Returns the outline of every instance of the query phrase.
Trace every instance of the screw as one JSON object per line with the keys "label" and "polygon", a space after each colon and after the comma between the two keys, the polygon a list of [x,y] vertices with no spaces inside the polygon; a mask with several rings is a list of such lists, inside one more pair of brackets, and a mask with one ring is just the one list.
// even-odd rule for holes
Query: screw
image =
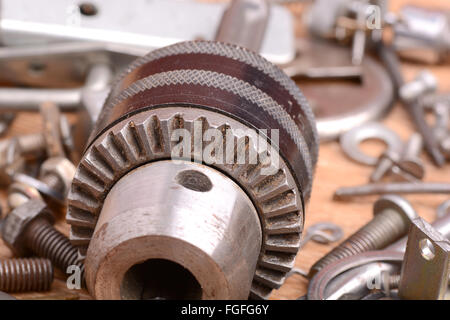
{"label": "screw", "polygon": [[443,166],[445,162],[445,158],[441,151],[437,140],[431,127],[430,128],[425,119],[424,111],[421,105],[420,101],[423,96],[436,90],[437,82],[433,75],[427,71],[422,71],[415,80],[402,86],[400,89],[400,96],[402,101],[409,112],[424,140],[426,150],[432,158],[436,165]]}
{"label": "screw", "polygon": [[393,166],[391,170],[395,175],[402,178],[403,180],[412,181],[422,180],[424,176],[425,172],[424,166],[420,158],[420,154],[423,148],[423,139],[421,135],[415,132],[409,139],[406,144],[402,152],[401,158],[397,165]]}
{"label": "screw", "polygon": [[55,266],[66,272],[68,267],[72,265],[78,265],[83,272],[82,266],[78,262],[78,251],[70,242],[68,238],[53,227],[53,216],[43,201],[38,199],[33,199],[27,201],[13,210],[7,215],[2,224],[2,237],[6,245],[11,248],[15,255],[20,256],[24,256],[33,253],[38,256],[46,258],[53,262]]}
{"label": "screw", "polygon": [[397,152],[392,152],[386,151],[381,156],[375,169],[370,177],[370,181],[373,182],[377,182],[381,180],[388,172],[390,170],[391,170],[394,165],[394,163],[399,161],[399,156]]}
{"label": "screw", "polygon": [[419,157],[421,151],[423,146],[423,139],[418,133],[414,133],[409,139],[405,145],[401,153],[397,152],[385,152],[381,157],[376,168],[375,169],[370,178],[370,182],[378,182],[389,172],[393,173],[395,176],[407,181],[415,181],[423,179],[424,173],[424,167]]}
{"label": "screw", "polygon": [[400,89],[399,94],[403,102],[411,102],[419,99],[426,94],[436,91],[437,87],[437,81],[433,74],[427,70],[422,70],[413,81],[407,83],[403,85]]}
{"label": "screw", "polygon": [[388,195],[380,198],[375,204],[373,210],[374,214],[374,218],[352,235],[313,265],[310,270],[309,275],[311,277],[326,266],[338,260],[364,252],[383,248],[393,242],[405,235],[408,231],[412,219],[416,218],[417,214],[408,201],[401,197],[393,195]]}
{"label": "screw", "polygon": [[68,267],[72,265],[78,265],[78,252],[76,248],[72,246],[72,245],[67,237],[55,229],[51,223],[44,218],[38,218],[31,222],[24,232],[25,245],[34,253],[38,256],[47,258],[53,262],[55,266],[59,268],[64,272],[66,272]]}
{"label": "screw", "polygon": [[0,260],[0,290],[8,292],[44,291],[48,291],[50,289],[53,279],[53,268],[51,262],[47,259],[34,258],[30,259],[10,259]]}

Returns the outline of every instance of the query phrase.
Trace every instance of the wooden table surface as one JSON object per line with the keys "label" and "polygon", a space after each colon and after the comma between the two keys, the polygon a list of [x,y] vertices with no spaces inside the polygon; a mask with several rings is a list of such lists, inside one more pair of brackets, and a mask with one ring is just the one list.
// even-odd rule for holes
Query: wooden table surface
{"label": "wooden table surface", "polygon": [[[314,223],[326,221],[336,223],[342,227],[347,237],[371,219],[373,202],[378,198],[376,196],[364,197],[348,202],[339,202],[331,200],[333,193],[339,186],[352,186],[366,183],[373,168],[355,163],[345,156],[337,142],[321,143],[318,165],[316,170],[312,196],[306,211],[306,228]],[[21,299],[85,299],[90,297],[85,291],[74,292],[65,287],[64,275],[58,272],[51,292],[45,293],[27,293],[15,295]],[[450,65],[434,66],[428,66],[403,62],[403,71],[406,79],[410,80],[423,68],[429,68],[439,80],[439,91],[450,92]],[[386,118],[382,122],[401,136],[405,141],[414,131],[414,126],[409,119],[408,115],[399,104],[396,104]],[[406,197],[422,217],[428,221],[433,221],[436,207],[450,197],[443,195],[415,195]],[[296,262],[296,267],[308,271],[311,265],[325,254],[335,245],[323,245],[309,242],[298,255]],[[273,292],[271,299],[294,299],[306,293],[307,281],[297,274],[288,279],[280,289]],[[20,113],[14,122],[7,136],[28,133],[37,132],[41,129],[40,115],[33,113]],[[450,164],[438,169],[431,162],[427,155],[421,154],[426,167],[425,181],[436,182],[441,181],[450,182]],[[396,11],[405,4],[413,4],[431,7],[450,8],[450,3],[446,1],[434,0],[391,0],[391,10]],[[288,6],[296,17],[296,30],[299,36],[303,34],[304,30],[300,20],[303,5],[293,4]],[[379,154],[383,149],[383,145],[375,142],[367,141],[362,146],[364,150],[373,155]],[[62,213],[56,227],[67,235],[70,227],[64,222],[64,213]],[[11,253],[0,240],[0,258],[11,257]],[[76,121],[75,115],[69,115],[71,121]],[[0,200],[5,209],[4,196]]]}

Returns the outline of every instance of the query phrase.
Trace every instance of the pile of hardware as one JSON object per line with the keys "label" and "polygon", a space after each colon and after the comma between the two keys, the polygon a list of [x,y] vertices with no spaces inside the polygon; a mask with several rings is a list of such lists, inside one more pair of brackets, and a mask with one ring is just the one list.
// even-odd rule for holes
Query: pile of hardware
{"label": "pile of hardware", "polygon": [[[435,223],[427,224],[400,194],[437,193],[450,195],[450,182],[423,182],[425,167],[420,156],[424,149],[438,168],[450,160],[450,93],[438,93],[439,83],[429,70],[421,71],[413,81],[404,82],[398,57],[430,64],[446,64],[450,59],[450,12],[405,5],[397,15],[389,11],[388,0],[318,0],[305,4],[284,4],[280,1],[238,0],[222,3],[172,0],[135,1],[134,7],[123,7],[123,1],[99,1],[74,6],[71,0],[45,0],[53,14],[40,14],[39,2],[2,0],[0,61],[1,81],[9,86],[0,88],[0,135],[6,135],[18,111],[39,111],[43,125],[40,133],[17,135],[0,140],[0,182],[8,197],[0,224],[1,239],[15,257],[0,260],[0,291],[19,293],[51,290],[55,272],[76,290],[87,290],[94,299],[267,299],[290,276],[298,273],[309,280],[308,293],[300,299],[445,299],[448,294],[450,271],[450,200],[440,205]],[[344,235],[340,226],[326,222],[315,224],[303,232],[306,206],[310,198],[320,143],[339,140],[344,153],[352,160],[374,168],[368,184],[337,189],[333,200],[342,201],[365,195],[382,195],[373,206],[374,218],[313,265],[308,273],[294,267],[297,254],[309,240],[324,244],[340,241]],[[404,106],[418,130],[406,141],[378,122],[398,99]],[[309,32],[307,37],[295,39],[290,5],[303,7],[302,21]],[[378,158],[365,154],[359,146],[368,139],[381,140],[388,147]],[[67,222],[70,227],[70,237],[59,228]],[[12,298],[0,292],[0,299]]]}

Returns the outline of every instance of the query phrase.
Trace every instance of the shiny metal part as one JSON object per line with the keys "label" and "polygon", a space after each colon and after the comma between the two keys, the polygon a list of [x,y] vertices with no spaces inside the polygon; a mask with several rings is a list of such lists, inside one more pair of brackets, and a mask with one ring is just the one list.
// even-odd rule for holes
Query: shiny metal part
{"label": "shiny metal part", "polygon": [[[324,297],[327,299],[334,300],[339,299],[346,295],[351,294],[354,299],[359,299],[367,295],[370,290],[368,283],[373,283],[373,280],[380,276],[384,271],[392,275],[400,273],[400,267],[398,264],[394,264],[383,262],[378,262],[376,263],[369,263],[337,275],[328,281],[326,285],[326,291]],[[436,220],[432,225],[435,229],[448,239],[450,239],[450,214]],[[401,259],[403,259],[403,255],[406,247],[407,237],[404,237],[386,248],[386,250],[393,251],[398,251],[401,255]],[[334,265],[330,265],[328,270],[333,270]],[[348,261],[350,262],[351,257]]]}
{"label": "shiny metal part", "polygon": [[417,76],[414,80],[405,84],[400,88],[399,93],[400,98],[405,102],[409,103],[414,101],[428,94],[432,93],[436,91],[438,85],[437,80],[432,73],[427,70],[422,70]]}
{"label": "shiny metal part", "polygon": [[450,12],[448,11],[408,5],[403,7],[399,12],[398,17],[393,25],[394,38],[393,39],[393,46],[401,57],[431,63],[438,63],[447,61],[450,56]]}
{"label": "shiny metal part", "polygon": [[359,145],[364,141],[370,139],[376,139],[380,140],[386,144],[388,152],[391,152],[401,150],[403,143],[398,135],[393,131],[381,124],[376,122],[362,125],[354,128],[342,135],[340,139],[340,142],[343,152],[353,160],[363,164],[375,166],[378,162],[378,158],[365,154],[360,150]]}
{"label": "shiny metal part", "polygon": [[258,53],[262,45],[270,14],[270,4],[265,0],[232,0],[229,6],[224,13],[215,37],[215,41],[223,41],[246,47],[246,48]]}
{"label": "shiny metal part", "polygon": [[450,214],[450,200],[447,200],[439,206],[436,212],[436,216],[438,219],[443,217],[449,214]]}
{"label": "shiny metal part", "polygon": [[400,152],[400,150],[394,151],[385,151],[380,158],[376,168],[370,177],[370,182],[378,182],[388,174],[393,177],[395,181],[405,181],[416,182],[422,180],[425,174],[424,164],[419,157],[422,150],[423,141],[421,135],[414,133],[410,137]]}
{"label": "shiny metal part", "polygon": [[[334,263],[327,266],[314,276],[309,283],[307,296],[308,300],[335,300],[328,295],[326,291],[329,282],[339,275],[354,268],[360,267],[374,262],[381,263],[379,262],[401,263],[403,259],[403,254],[404,253],[392,250],[382,250],[378,251],[369,251],[361,253],[357,255],[347,257],[337,261]],[[367,282],[365,284],[367,287]]]}
{"label": "shiny metal part", "polygon": [[[233,260],[217,264],[218,268],[202,272],[197,280],[208,285],[195,297],[241,298],[249,294],[253,298],[267,298],[272,290],[281,286],[287,273],[293,266],[300,243],[304,212],[303,207],[311,192],[313,169],[317,160],[318,144],[312,112],[298,88],[280,69],[249,50],[233,45],[217,42],[197,41],[182,43],[155,51],[137,60],[124,71],[115,83],[101,113],[76,172],[68,199],[67,221],[71,226],[71,241],[79,247],[80,258],[86,258],[86,281],[91,293],[98,297],[131,298],[146,298],[132,289],[124,289],[123,297],[119,290],[126,270],[132,266],[119,263],[105,265],[99,259],[124,237],[131,237],[129,244],[140,239],[123,231],[125,224],[117,229],[112,242],[102,242],[102,232],[122,218],[112,205],[105,209],[107,202],[116,203],[119,194],[113,191],[129,174],[142,169],[149,163],[156,166],[160,162],[181,160],[203,162],[206,170],[219,170],[224,179],[237,184],[249,198],[257,213],[263,237],[258,245],[250,239],[241,241],[237,248],[254,248],[255,252],[246,252],[245,265],[251,266],[253,257],[257,257],[253,277],[248,266],[242,274],[233,273],[242,280],[239,285],[233,279],[224,277],[224,265],[231,269],[237,263]],[[202,265],[193,263],[195,247],[189,252],[181,240],[180,245],[185,258],[176,260],[167,250],[163,258],[182,267],[195,276]],[[190,214],[195,232],[188,237],[202,235],[197,231],[216,226],[224,226],[220,222],[221,217],[214,214],[217,210],[207,210],[209,219],[197,220],[194,214]],[[133,253],[126,250],[113,256],[121,261],[145,262],[150,257],[159,255],[158,246],[144,246],[136,259],[120,259],[120,255]],[[164,203],[165,209],[183,191],[182,186],[172,189],[166,184],[153,196],[171,195],[171,200]],[[204,158],[206,152],[212,149],[212,141],[202,136],[216,131],[224,145],[223,149],[215,150],[211,157]],[[151,219],[164,220],[171,216],[146,206],[138,212]],[[185,149],[180,149],[180,132],[191,135],[181,141],[194,145]],[[248,157],[240,159],[242,149],[258,156],[254,164]],[[256,136],[249,136],[249,128],[278,129],[264,134],[251,130]],[[153,234],[156,224],[150,224],[141,232]],[[202,256],[201,260],[210,265],[217,257]],[[194,208],[207,198],[200,196],[191,204]],[[130,228],[139,232],[136,221],[128,219]],[[199,236],[193,246],[203,247],[208,241],[201,241]],[[127,279],[135,279],[140,272],[132,271]],[[236,148],[225,147],[227,142],[243,146]],[[232,202],[225,191],[219,198]],[[102,277],[115,280],[107,283],[101,281]],[[155,181],[146,179],[145,183],[155,185]],[[269,143],[255,144],[262,138]],[[137,285],[142,286],[146,280],[141,278]],[[234,255],[225,255],[225,259],[232,259]],[[183,201],[183,209],[189,209]],[[108,214],[117,215],[115,219]]]}
{"label": "shiny metal part", "polygon": [[398,183],[378,183],[362,185],[350,187],[342,187],[336,190],[333,196],[333,200],[341,200],[343,201],[352,199],[354,197],[372,195],[395,194],[450,194],[450,183],[436,182],[400,182]]}
{"label": "shiny metal part", "polygon": [[39,111],[39,106],[50,101],[58,106],[61,111],[72,111],[80,109],[84,105],[93,116],[95,120],[109,91],[109,83],[112,77],[111,71],[108,65],[102,64],[92,66],[88,73],[85,86],[78,88],[70,88],[66,89],[60,88],[56,89],[52,88],[0,88],[0,110],[8,112],[29,111]]}
{"label": "shiny metal part", "polygon": [[418,132],[422,135],[424,143],[424,147],[434,162],[438,166],[443,166],[445,162],[445,158],[440,149],[439,142],[434,133],[433,129],[426,122],[424,111],[420,104],[421,98],[425,95],[434,92],[437,86],[437,81],[431,73],[427,71],[421,71],[416,79],[399,87],[399,94],[402,101],[413,120],[417,128]]}
{"label": "shiny metal part", "polygon": [[[288,75],[302,77],[301,82],[302,91],[308,99],[317,119],[317,126],[321,141],[327,141],[336,139],[343,133],[364,123],[378,119],[385,115],[394,101],[394,92],[391,80],[386,70],[374,59],[366,56],[361,66],[352,66],[348,49],[335,44],[315,39],[303,41],[298,42],[298,58],[291,63],[281,66]],[[345,79],[353,81],[341,81]]]}
{"label": "shiny metal part", "polygon": [[387,5],[386,1],[380,0],[316,0],[307,12],[305,17],[306,23],[311,34],[318,37],[337,40],[344,43],[348,42],[352,42],[351,59],[354,65],[359,65],[363,62],[366,44],[370,39],[368,36],[382,28]]}
{"label": "shiny metal part", "polygon": [[[106,198],[89,247],[85,264],[89,291],[98,299],[146,299],[158,298],[227,299],[231,298],[246,299],[251,286],[262,241],[262,232],[257,212],[251,201],[242,189],[222,173],[203,165],[187,162],[158,161],[138,168],[128,174],[115,184]],[[186,271],[173,274],[171,264]],[[161,263],[161,270],[156,266]],[[154,270],[150,274],[146,270]]]}
{"label": "shiny metal part", "polygon": [[445,298],[448,289],[450,272],[450,241],[438,232],[422,218],[418,218],[413,221],[411,229],[408,236],[408,240],[402,266],[401,278],[399,288],[399,297],[403,299],[424,300],[441,300]]}
{"label": "shiny metal part", "polygon": [[418,215],[407,200],[401,197],[393,195],[387,195],[377,200],[374,205],[374,218],[366,224],[319,260],[312,266],[309,272],[309,276],[312,277],[318,272],[327,266],[347,257],[359,254],[364,252],[381,249],[402,237],[408,232],[412,220],[416,218]]}
{"label": "shiny metal part", "polygon": [[[93,3],[97,12],[93,15],[86,15],[80,7],[80,3],[75,3],[71,0],[47,0],[37,1],[32,4],[22,0],[3,0],[2,5],[2,12],[0,22],[0,32],[3,44],[8,46],[39,45],[55,42],[80,41],[101,42],[113,46],[134,48],[147,52],[179,42],[198,39],[213,40],[223,14],[227,7],[227,3],[204,3],[196,1],[164,0],[147,1],[143,0],[136,0],[132,6],[124,7],[121,0],[98,0]],[[285,63],[293,59],[295,52],[293,41],[293,19],[291,13],[281,5],[272,5],[270,18],[268,23],[263,45],[261,49],[262,55],[274,63]],[[53,8],[43,14],[42,7]],[[146,15],[138,14],[146,11]]]}
{"label": "shiny metal part", "polygon": [[312,241],[322,244],[327,244],[339,241],[343,237],[344,233],[341,227],[333,223],[327,222],[321,222],[313,225],[306,229],[305,234],[300,244],[300,250],[307,242]]}

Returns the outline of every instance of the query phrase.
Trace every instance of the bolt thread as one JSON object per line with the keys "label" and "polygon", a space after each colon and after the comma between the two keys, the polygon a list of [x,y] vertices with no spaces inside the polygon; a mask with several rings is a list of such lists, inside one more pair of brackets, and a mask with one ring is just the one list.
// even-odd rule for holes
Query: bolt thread
{"label": "bolt thread", "polygon": [[395,289],[399,288],[399,286],[401,278],[400,274],[396,274],[398,275],[391,275],[389,279],[389,288],[391,289]]}
{"label": "bolt thread", "polygon": [[311,277],[326,266],[344,258],[355,255],[360,253],[383,248],[406,234],[409,226],[400,214],[393,210],[388,209],[379,213],[368,223],[327,254],[313,265],[310,270],[309,275]]}
{"label": "bolt thread", "polygon": [[76,248],[74,248],[67,237],[58,231],[45,219],[38,219],[30,224],[26,231],[26,236],[27,246],[38,256],[47,258],[53,262],[55,266],[59,268],[64,272],[66,272],[68,267],[72,265],[77,265],[81,267],[78,263],[78,252]]}
{"label": "bolt thread", "polygon": [[12,259],[0,260],[0,291],[9,292],[45,291],[49,290],[53,281],[53,268],[51,263],[48,259],[36,258],[31,259]]}

